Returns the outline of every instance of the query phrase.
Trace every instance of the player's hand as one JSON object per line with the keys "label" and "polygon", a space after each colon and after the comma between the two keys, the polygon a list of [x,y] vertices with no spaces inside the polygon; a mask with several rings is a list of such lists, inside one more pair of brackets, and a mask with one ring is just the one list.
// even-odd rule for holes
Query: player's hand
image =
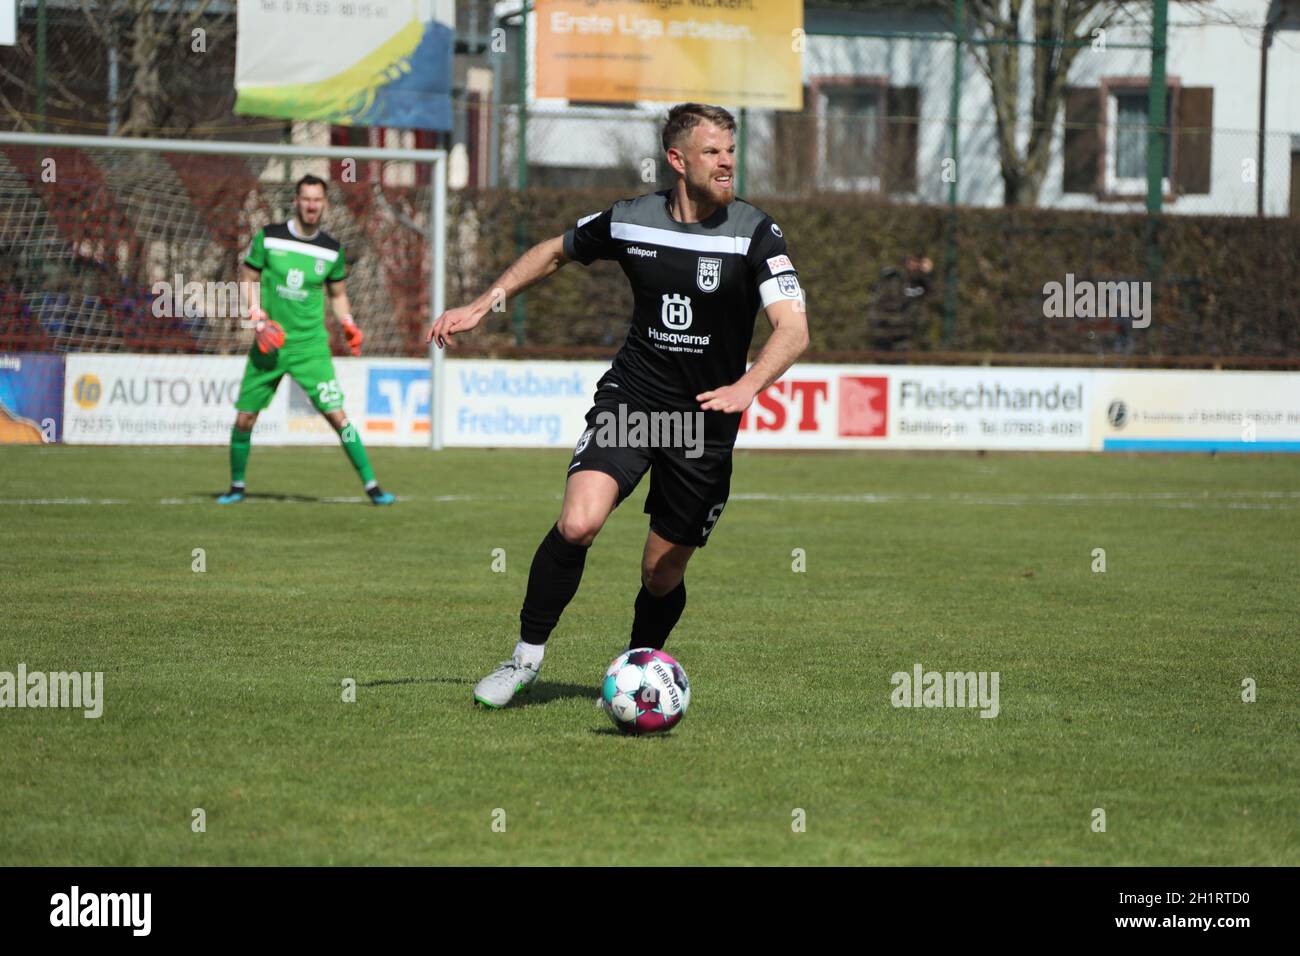
{"label": "player's hand", "polygon": [[696,398],[701,404],[702,411],[718,411],[728,413],[743,413],[752,403],[756,395],[752,389],[739,383],[730,385],[698,394]]}
{"label": "player's hand", "polygon": [[260,352],[269,353],[277,350],[285,345],[285,334],[283,329],[275,320],[265,319],[256,324],[256,343]]}
{"label": "player's hand", "polygon": [[481,320],[481,315],[476,315],[473,306],[466,306],[445,311],[432,326],[426,338],[426,342],[436,342],[439,348],[444,348],[451,344],[452,335],[470,330],[478,325]]}
{"label": "player's hand", "polygon": [[341,317],[340,322],[349,347],[353,355],[359,357],[364,336],[361,329],[357,326],[352,316],[348,314]]}

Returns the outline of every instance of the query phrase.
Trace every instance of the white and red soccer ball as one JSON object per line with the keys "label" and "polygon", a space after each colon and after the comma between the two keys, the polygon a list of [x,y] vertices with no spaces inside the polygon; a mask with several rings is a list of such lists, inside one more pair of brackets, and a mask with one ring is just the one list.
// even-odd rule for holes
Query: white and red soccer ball
{"label": "white and red soccer ball", "polygon": [[614,660],[608,669],[602,687],[601,704],[615,726],[624,734],[638,735],[666,732],[678,724],[684,716],[690,701],[690,688],[686,674],[676,660],[661,650],[642,648],[627,651]]}

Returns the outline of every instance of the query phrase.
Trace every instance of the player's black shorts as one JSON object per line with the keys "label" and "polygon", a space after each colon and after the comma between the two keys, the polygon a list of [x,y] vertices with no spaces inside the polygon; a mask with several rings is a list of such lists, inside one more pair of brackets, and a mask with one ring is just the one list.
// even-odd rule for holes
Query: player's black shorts
{"label": "player's black shorts", "polygon": [[[586,427],[575,449],[567,474],[593,469],[612,476],[619,484],[618,504],[631,494],[648,469],[651,473],[651,484],[643,511],[650,516],[650,528],[667,541],[678,545],[704,547],[729,497],[732,462],[732,446],[705,445],[701,430],[688,426],[684,418],[651,418],[654,413],[615,389],[600,388],[586,417]],[[648,426],[639,437],[634,427],[637,413]],[[652,434],[658,434],[658,445],[652,445]],[[619,428],[620,415],[629,427]],[[695,415],[683,411],[678,416]]]}

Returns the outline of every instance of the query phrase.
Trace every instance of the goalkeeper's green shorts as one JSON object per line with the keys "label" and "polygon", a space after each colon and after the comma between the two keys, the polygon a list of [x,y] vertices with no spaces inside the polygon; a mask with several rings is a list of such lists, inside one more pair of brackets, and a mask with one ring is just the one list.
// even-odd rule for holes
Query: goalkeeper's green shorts
{"label": "goalkeeper's green shorts", "polygon": [[296,381],[319,411],[327,412],[343,408],[343,396],[329,352],[313,350],[303,353],[291,353],[282,348],[270,354],[261,352],[254,344],[250,351],[235,408],[242,412],[260,412],[271,403],[281,378],[287,373]]}

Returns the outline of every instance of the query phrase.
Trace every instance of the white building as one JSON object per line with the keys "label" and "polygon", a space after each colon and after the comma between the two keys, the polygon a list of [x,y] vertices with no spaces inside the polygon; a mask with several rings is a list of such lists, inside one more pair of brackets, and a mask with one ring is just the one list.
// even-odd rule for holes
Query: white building
{"label": "white building", "polygon": [[[945,203],[954,172],[959,203],[981,206],[1003,205],[1004,193],[992,92],[970,45],[962,53],[959,148],[953,164],[950,115],[953,80],[952,3],[924,6],[870,5],[869,9],[805,9],[804,108],[802,112],[747,111],[746,193],[758,196],[815,190],[880,193],[896,200]],[[1260,180],[1264,215],[1300,215],[1300,0],[1226,0],[1170,3],[1166,65],[1170,135],[1166,141],[1165,210],[1174,214],[1256,214]],[[1148,22],[1107,26],[1071,63],[1061,109],[1053,126],[1047,165],[1037,197],[1038,206],[1128,212],[1146,208],[1146,105],[1151,61],[1150,43]],[[646,161],[659,161],[658,128],[665,104],[643,103],[623,109],[530,98],[528,144],[531,182],[583,181],[646,182]],[[1020,47],[1021,92],[1016,141],[1022,150],[1031,130],[1033,46]],[[514,127],[512,116],[502,137],[503,155],[509,157]],[[1261,150],[1260,94],[1267,98]],[[1149,18],[1150,5],[1125,7]],[[1261,45],[1271,36],[1265,71]]]}

